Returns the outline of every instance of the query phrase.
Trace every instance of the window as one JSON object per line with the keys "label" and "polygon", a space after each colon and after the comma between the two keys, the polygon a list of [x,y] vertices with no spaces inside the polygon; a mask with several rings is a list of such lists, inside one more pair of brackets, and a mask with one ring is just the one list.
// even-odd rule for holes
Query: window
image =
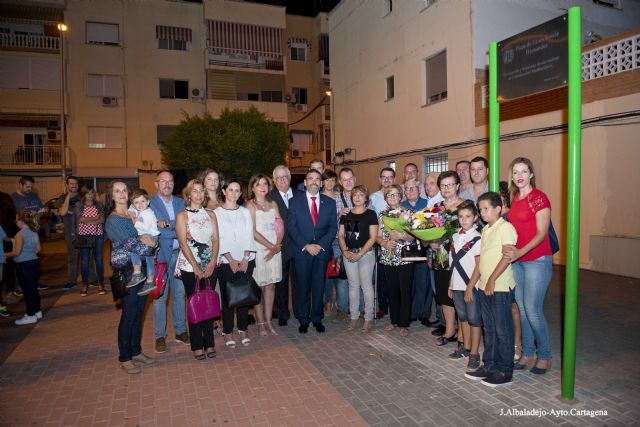
{"label": "window", "polygon": [[390,100],[394,98],[394,76],[391,76],[386,79],[386,100]]}
{"label": "window", "polygon": [[247,101],[259,101],[260,97],[258,93],[249,93],[239,92],[238,91],[236,100]]}
{"label": "window", "polygon": [[426,94],[424,105],[446,99],[448,94],[447,89],[447,75],[446,50],[445,50],[425,60],[426,84]]}
{"label": "window", "polygon": [[86,44],[93,44],[110,45],[115,46],[119,45],[119,28],[118,24],[87,22],[86,25]]}
{"label": "window", "polygon": [[165,142],[170,134],[174,131],[177,126],[173,125],[157,125],[157,145],[162,146]]}
{"label": "window", "polygon": [[165,99],[189,99],[188,81],[182,80],[164,79],[160,79],[159,84],[160,98]]}
{"label": "window", "polygon": [[87,96],[102,97],[123,97],[123,85],[121,76],[115,75],[111,75],[89,74],[87,81]]}
{"label": "window", "polygon": [[386,162],[386,167],[388,167],[394,170],[395,172],[396,168],[396,162],[395,160],[391,160]]}
{"label": "window", "polygon": [[296,100],[296,104],[307,104],[307,89],[305,88],[294,88],[296,87],[292,88],[292,92],[294,95]]}
{"label": "window", "polygon": [[448,154],[438,154],[440,155],[429,156],[424,158],[424,169],[426,172],[426,174],[433,172],[444,172],[448,170]]}
{"label": "window", "polygon": [[60,64],[58,59],[3,56],[0,59],[0,88],[7,89],[18,89],[41,90],[60,91]]}
{"label": "window", "polygon": [[175,50],[187,51],[187,44],[192,42],[192,32],[191,28],[179,27],[164,26],[156,25],[156,38],[158,42],[158,49]]}
{"label": "window", "polygon": [[282,91],[261,91],[261,100],[264,102],[282,102],[283,97],[282,96]]}
{"label": "window", "polygon": [[296,46],[292,45],[290,49],[290,59],[293,61],[306,61],[306,46]]}
{"label": "window", "polygon": [[393,0],[383,0],[383,17],[389,14],[393,11]]}
{"label": "window", "polygon": [[90,126],[88,129],[88,147],[97,149],[112,148],[122,148],[122,144],[123,128],[119,127],[96,127]]}

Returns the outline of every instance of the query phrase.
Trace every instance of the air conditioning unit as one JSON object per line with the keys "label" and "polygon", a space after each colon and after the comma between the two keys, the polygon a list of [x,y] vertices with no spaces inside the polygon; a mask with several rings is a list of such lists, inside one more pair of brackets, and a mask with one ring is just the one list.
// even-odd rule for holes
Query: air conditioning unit
{"label": "air conditioning unit", "polygon": [[295,104],[294,106],[294,110],[299,113],[306,113],[307,111],[307,104]]}
{"label": "air conditioning unit", "polygon": [[118,106],[118,98],[116,97],[103,97],[102,100],[102,106],[109,107],[114,107]]}
{"label": "air conditioning unit", "polygon": [[203,100],[205,97],[205,93],[204,89],[199,88],[195,88],[191,90],[191,96],[193,100]]}
{"label": "air conditioning unit", "polygon": [[285,101],[291,104],[295,104],[297,100],[295,95],[292,93],[287,93],[285,96]]}
{"label": "air conditioning unit", "polygon": [[296,149],[292,149],[290,152],[291,156],[289,157],[294,158],[302,158],[303,156],[302,152],[301,151]]}
{"label": "air conditioning unit", "polygon": [[47,140],[52,141],[60,141],[61,139],[61,131],[59,130],[48,130],[47,133]]}

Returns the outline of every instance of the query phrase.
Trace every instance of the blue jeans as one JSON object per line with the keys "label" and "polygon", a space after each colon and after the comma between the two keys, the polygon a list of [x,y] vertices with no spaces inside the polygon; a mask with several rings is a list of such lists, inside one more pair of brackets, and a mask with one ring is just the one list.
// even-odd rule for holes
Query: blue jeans
{"label": "blue jeans", "polygon": [[516,284],[515,297],[521,316],[522,340],[522,352],[525,357],[533,356],[537,346],[537,357],[541,360],[551,360],[550,343],[548,325],[543,312],[543,305],[545,297],[552,275],[552,261],[551,256],[544,256],[532,261],[518,262],[513,263],[512,267]]}
{"label": "blue jeans", "polygon": [[325,295],[325,302],[333,302],[333,286],[335,285],[336,290],[337,310],[343,312],[347,312],[349,309],[348,280],[336,278],[332,279],[326,279],[324,291]]}
{"label": "blue jeans", "polygon": [[93,253],[96,271],[98,282],[101,286],[104,282],[104,263],[103,258],[104,236],[102,235],[96,237],[95,246],[92,248],[81,248],[80,252],[81,254],[81,273],[83,285],[87,286],[89,283],[91,250]]}
{"label": "blue jeans", "polygon": [[480,303],[482,321],[484,329],[484,347],[483,360],[488,370],[495,372],[499,372],[508,376],[513,375],[514,339],[514,333],[513,320],[511,310],[514,294],[513,290],[506,292],[496,292],[491,296],[486,296],[482,290],[479,290],[477,295]]}
{"label": "blue jeans", "polygon": [[154,325],[154,333],[155,339],[162,338],[166,336],[167,297],[169,292],[171,293],[171,302],[172,318],[175,334],[179,335],[186,332],[187,328],[186,321],[186,316],[185,293],[184,286],[181,280],[175,277],[174,272],[178,256],[178,250],[172,253],[171,259],[167,266],[168,284],[168,289],[165,289],[162,295],[153,301]]}
{"label": "blue jeans", "polygon": [[473,300],[469,303],[465,302],[464,297],[465,291],[457,290],[453,291],[453,299],[457,315],[459,321],[468,322],[471,327],[481,327],[482,323],[480,306],[478,300],[478,291],[475,287],[473,290]]}
{"label": "blue jeans", "polygon": [[142,287],[142,283],[134,287],[129,288],[129,292],[122,298],[121,313],[121,317],[118,328],[119,362],[125,362],[130,361],[132,357],[138,355],[142,352],[141,345],[142,323],[145,305],[147,300],[147,296],[138,296],[137,294]]}

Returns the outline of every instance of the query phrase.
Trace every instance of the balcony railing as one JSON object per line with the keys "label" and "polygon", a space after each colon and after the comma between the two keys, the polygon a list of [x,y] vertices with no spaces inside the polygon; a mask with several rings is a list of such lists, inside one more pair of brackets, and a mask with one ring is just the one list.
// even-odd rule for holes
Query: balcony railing
{"label": "balcony railing", "polygon": [[5,165],[55,165],[59,166],[61,161],[61,148],[60,144],[40,145],[2,144],[0,147],[0,164]]}
{"label": "balcony railing", "polygon": [[9,34],[3,33],[0,36],[0,48],[30,49],[59,51],[59,37],[39,35]]}
{"label": "balcony railing", "polygon": [[274,52],[265,52],[227,48],[223,47],[208,47],[209,52],[208,61],[210,65],[219,65],[232,67],[258,69],[281,71],[284,69],[283,64],[283,54]]}
{"label": "balcony railing", "polygon": [[582,80],[586,81],[622,72],[636,69],[640,69],[640,34],[637,33],[629,37],[617,40],[607,44],[595,47],[591,49],[587,46],[583,48],[582,59]]}

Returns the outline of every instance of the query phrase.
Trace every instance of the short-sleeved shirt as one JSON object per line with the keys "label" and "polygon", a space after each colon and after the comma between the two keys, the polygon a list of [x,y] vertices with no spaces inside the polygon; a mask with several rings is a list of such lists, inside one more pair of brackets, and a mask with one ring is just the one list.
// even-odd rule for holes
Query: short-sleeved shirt
{"label": "short-sleeved shirt", "polygon": [[[469,278],[471,277],[475,268],[475,258],[480,255],[481,244],[481,240],[475,243],[460,259],[460,263],[463,269]],[[452,249],[458,253],[465,245],[476,237],[480,237],[480,233],[473,227],[471,230],[467,231],[462,230],[462,229],[453,235],[453,242]],[[455,267],[452,267],[451,286],[452,289],[462,291],[466,290],[467,282],[463,280],[461,276]],[[453,260],[451,252],[449,255],[449,261],[450,265],[453,265]],[[478,282],[474,285],[478,288]]]}
{"label": "short-sleeved shirt", "polygon": [[[536,216],[537,212],[546,208],[551,208],[550,202],[546,195],[535,187],[526,197],[519,199],[519,192],[514,195],[510,211],[507,214],[507,219],[516,229],[518,236],[516,247],[519,249],[523,247],[534,238],[537,233]],[[518,259],[519,262],[530,261],[535,260],[543,256],[552,256],[552,251],[548,234],[540,244]]]}
{"label": "short-sleeved shirt", "polygon": [[474,191],[474,187],[475,186],[471,185],[465,190],[459,191],[458,197],[462,199],[471,200],[476,203],[479,196],[489,191],[489,187],[487,182],[483,191],[477,196],[475,195]]}
{"label": "short-sleeved shirt", "polygon": [[[502,257],[502,245],[515,245],[517,238],[517,234],[513,225],[501,218],[492,225],[487,224],[482,231],[481,250],[479,268],[481,274],[479,289],[484,290],[488,280],[495,270]],[[515,287],[515,282],[511,266],[509,265],[503,273],[496,279],[494,292],[506,292]]]}
{"label": "short-sleeved shirt", "polygon": [[16,193],[12,193],[11,198],[16,212],[23,211],[38,211],[44,207],[39,197],[36,193],[31,192],[31,193],[23,195]]}
{"label": "short-sleeved shirt", "polygon": [[411,205],[407,199],[403,200],[400,204],[402,207],[417,211],[424,209],[428,206],[428,202],[427,198],[419,197],[415,204],[416,205]]}
{"label": "short-sleeved shirt", "polygon": [[355,249],[362,248],[366,242],[370,239],[370,225],[378,225],[378,220],[374,210],[368,209],[359,215],[351,211],[340,218],[340,225],[344,225],[345,230],[345,243],[348,249]]}
{"label": "short-sleeved shirt", "polygon": [[[75,194],[77,195],[70,197],[67,213],[63,217],[64,231],[65,235],[72,234],[76,232],[76,227],[74,211],[76,205],[79,201],[79,195]],[[56,203],[56,208],[60,208],[64,203],[67,194],[62,194],[58,199]]]}

